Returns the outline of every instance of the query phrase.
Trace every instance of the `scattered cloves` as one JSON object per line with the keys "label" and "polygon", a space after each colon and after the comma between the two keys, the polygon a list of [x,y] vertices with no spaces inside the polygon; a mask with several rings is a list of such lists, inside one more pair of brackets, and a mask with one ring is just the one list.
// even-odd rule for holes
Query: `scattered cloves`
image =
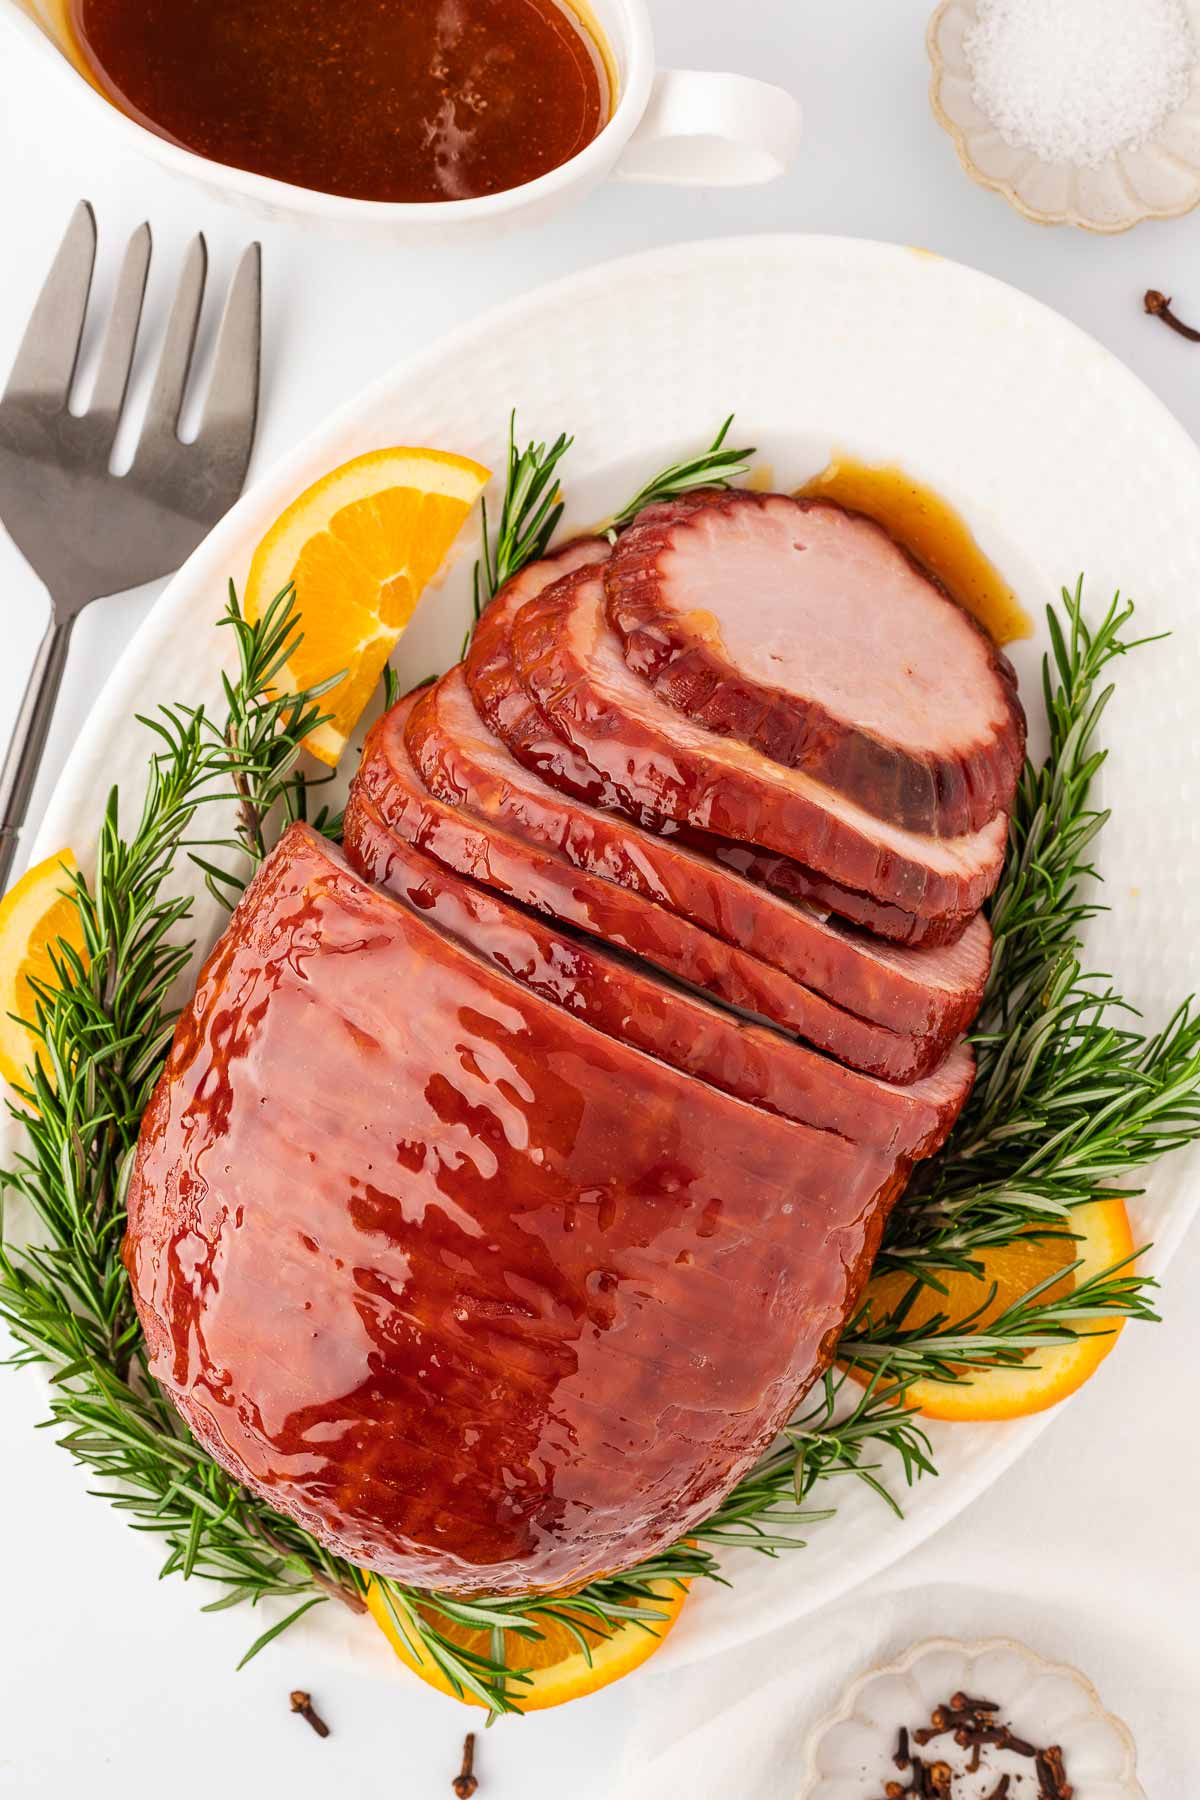
{"label": "scattered cloves", "polygon": [[458,1800],[469,1800],[477,1791],[479,1784],[474,1772],[475,1735],[472,1731],[465,1736],[460,1773],[453,1779],[452,1788]]}
{"label": "scattered cloves", "polygon": [[1146,290],[1144,297],[1144,310],[1150,315],[1159,317],[1166,325],[1178,335],[1192,342],[1200,342],[1200,332],[1183,322],[1171,311],[1171,298],[1156,290]]}
{"label": "scattered cloves", "polygon": [[290,1705],[292,1711],[302,1717],[319,1737],[326,1738],[330,1735],[330,1729],[313,1707],[310,1694],[302,1690],[293,1690],[290,1695]]}

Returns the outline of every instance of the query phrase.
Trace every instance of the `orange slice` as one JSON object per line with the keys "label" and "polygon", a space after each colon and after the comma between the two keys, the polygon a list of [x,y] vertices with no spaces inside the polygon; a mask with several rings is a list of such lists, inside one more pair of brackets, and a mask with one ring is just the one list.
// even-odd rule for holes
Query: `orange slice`
{"label": "orange slice", "polygon": [[[907,1327],[921,1324],[939,1313],[962,1319],[976,1308],[993,1280],[997,1285],[996,1295],[974,1326],[980,1328],[1054,1272],[1079,1260],[1081,1265],[1047,1290],[1046,1298],[1057,1297],[1130,1256],[1135,1248],[1125,1203],[1115,1198],[1073,1209],[1069,1227],[1075,1238],[1040,1239],[1027,1236],[983,1253],[984,1282],[968,1274],[945,1272],[942,1277],[949,1291],[947,1297],[926,1288],[904,1320]],[[909,1387],[905,1401],[929,1418],[968,1421],[1012,1419],[1045,1410],[1081,1387],[1113,1348],[1125,1322],[1122,1318],[1081,1320],[1081,1329],[1089,1334],[1062,1346],[1030,1352],[1022,1365],[973,1371],[954,1384],[923,1380]],[[891,1272],[872,1279],[866,1292],[880,1311],[892,1310],[911,1284],[905,1275]]]}
{"label": "orange slice", "polygon": [[36,1017],[36,1001],[31,983],[34,979],[49,987],[58,986],[51,957],[61,939],[71,945],[84,957],[84,942],[78,910],[67,891],[78,866],[71,850],[64,850],[30,869],[0,901],[0,1073],[10,1084],[26,1086],[31,1065],[42,1056],[37,1038],[19,1021]]}
{"label": "orange slice", "polygon": [[253,624],[288,583],[294,583],[302,640],[276,682],[286,692],[311,688],[341,673],[343,678],[320,699],[321,710],[333,716],[307,737],[307,748],[323,762],[335,765],[428,581],[437,572],[491,472],[465,457],[432,449],[397,447],[368,452],[337,468],[303,492],[270,528],[253,557],[244,597],[244,615]]}
{"label": "orange slice", "polygon": [[[510,1695],[521,1713],[553,1707],[598,1691],[633,1671],[652,1656],[676,1622],[687,1595],[687,1584],[664,1581],[653,1584],[654,1611],[663,1615],[644,1626],[632,1620],[621,1623],[609,1637],[597,1638],[588,1616],[580,1614],[578,1622],[591,1656],[585,1655],[575,1637],[562,1624],[543,1624],[544,1637],[534,1641],[508,1634],[505,1653],[512,1667],[531,1672],[530,1684],[513,1684]],[[419,1645],[414,1633],[410,1644],[396,1619],[409,1624],[399,1606],[394,1613],[384,1588],[370,1579],[366,1599],[373,1617],[403,1663],[433,1688],[478,1707],[485,1704],[469,1692],[458,1694],[449,1679]],[[440,1631],[454,1643],[484,1656],[492,1656],[491,1633],[458,1626],[434,1614]]]}

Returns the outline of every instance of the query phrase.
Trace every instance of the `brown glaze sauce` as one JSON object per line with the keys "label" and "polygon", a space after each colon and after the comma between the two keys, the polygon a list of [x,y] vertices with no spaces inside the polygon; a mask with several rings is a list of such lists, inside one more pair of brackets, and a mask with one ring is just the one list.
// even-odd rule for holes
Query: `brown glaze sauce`
{"label": "brown glaze sauce", "polygon": [[872,466],[838,452],[825,469],[797,490],[802,497],[829,499],[878,521],[988,632],[999,646],[1032,635],[1033,623],[1000,571],[983,552],[963,518],[944,498],[896,465]]}
{"label": "brown glaze sauce", "polygon": [[81,58],[95,83],[120,109],[159,135],[212,160],[319,191],[375,201],[428,202],[479,197],[517,187],[569,161],[599,134],[610,113],[607,55],[574,11],[556,0],[69,0]]}

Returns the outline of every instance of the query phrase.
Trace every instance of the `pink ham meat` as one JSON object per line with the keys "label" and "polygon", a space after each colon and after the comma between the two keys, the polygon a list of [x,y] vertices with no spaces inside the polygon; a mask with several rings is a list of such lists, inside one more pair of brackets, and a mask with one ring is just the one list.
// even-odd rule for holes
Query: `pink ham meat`
{"label": "pink ham meat", "polygon": [[947,1046],[931,1036],[896,1032],[846,1010],[788,976],[637,894],[575,867],[555,852],[542,849],[470,810],[427,793],[408,756],[406,739],[421,737],[431,688],[407,697],[379,721],[368,736],[356,781],[392,829],[459,873],[469,875],[519,903],[548,914],[714,997],[725,1005],[773,1023],[868,1074],[903,1083],[927,1076],[941,1061]]}
{"label": "pink ham meat", "polygon": [[426,789],[447,803],[463,805],[521,837],[555,851],[577,866],[627,887],[789,975],[848,1010],[893,1030],[931,1036],[944,1046],[966,1029],[977,1011],[989,969],[991,933],[984,918],[977,916],[959,943],[945,949],[909,950],[882,945],[777,897],[673,841],[644,832],[622,815],[570,800],[536,774],[518,764],[477,715],[460,666],[448,672],[419,704],[419,717],[410,724],[408,746]]}
{"label": "pink ham meat", "polygon": [[125,1257],[154,1375],[219,1464],[352,1563],[425,1587],[458,1593],[562,1591],[651,1557],[706,1518],[755,1460],[826,1365],[863,1285],[904,1172],[889,1158],[748,1106],[609,1037],[524,989],[360,877],[313,831],[295,824],[261,868],[203,969],[144,1120],[130,1183]]}
{"label": "pink ham meat", "polygon": [[608,618],[623,639],[627,663],[688,717],[809,775],[879,816],[915,831],[953,837],[978,830],[1009,809],[1024,755],[1024,719],[1011,666],[976,623],[909,559],[878,524],[830,503],[735,491],[710,491],[648,508],[622,536],[604,572]]}
{"label": "pink ham meat", "polygon": [[[559,791],[595,808],[620,809],[622,802],[612,786],[578,751],[565,744],[516,679],[511,650],[511,625],[520,608],[557,581],[560,599],[571,590],[565,576],[605,560],[610,552],[606,540],[582,539],[523,571],[500,591],[478,621],[464,664],[477,713],[519,762]],[[761,852],[640,808],[636,819],[646,829],[689,848],[696,857],[743,874],[748,880],[842,918],[891,941],[913,946],[953,944],[969,924],[974,912],[950,913],[924,918],[840,884],[785,857]]]}
{"label": "pink ham meat", "polygon": [[645,809],[780,854],[827,875],[840,884],[924,918],[962,917],[975,911],[996,885],[1003,862],[1008,818],[1000,814],[978,833],[946,839],[915,833],[877,817],[798,770],[788,769],[748,746],[715,735],[663,703],[625,661],[619,639],[606,622],[603,573],[585,570],[567,578],[568,593],[552,586],[518,610],[512,625],[512,651],[517,678],[558,734],[612,785],[628,813]]}
{"label": "pink ham meat", "polygon": [[570,935],[444,867],[390,829],[361,788],[355,787],[346,806],[344,846],[352,867],[408,904],[441,931],[470,947],[522,984],[605,1033],[757,1107],[910,1162],[934,1154],[949,1133],[971,1087],[975,1061],[968,1045],[961,1040],[932,1075],[905,1087],[884,1083],[850,1070],[774,1032],[738,1020],[683,989],[662,982],[631,961],[620,961],[581,935]]}

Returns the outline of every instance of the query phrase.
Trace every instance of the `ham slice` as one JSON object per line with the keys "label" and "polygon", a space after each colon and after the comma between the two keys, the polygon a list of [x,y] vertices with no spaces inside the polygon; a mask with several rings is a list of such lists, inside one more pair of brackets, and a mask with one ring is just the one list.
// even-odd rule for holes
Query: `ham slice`
{"label": "ham slice", "polygon": [[777,897],[674,841],[647,833],[621,815],[569,799],[535,773],[519,765],[476,714],[461,667],[449,671],[420,703],[418,720],[409,726],[409,748],[426,789],[449,804],[461,804],[529,841],[551,848],[576,866],[627,887],[789,975],[843,1007],[892,1030],[932,1036],[944,1046],[968,1027],[978,1008],[990,964],[991,933],[985,920],[978,915],[959,942],[945,949],[909,950],[882,945]]}
{"label": "ham slice", "polygon": [[213,1458],[342,1557],[390,1576],[453,1593],[559,1591],[651,1556],[706,1518],[761,1452],[824,1366],[860,1291],[903,1173],[889,1158],[748,1106],[605,1035],[520,986],[360,877],[311,829],[295,824],[260,870],[202,971],[144,1121],[129,1189],[126,1259],[154,1373]]}
{"label": "ham slice", "polygon": [[895,1031],[839,1006],[797,981],[630,890],[578,868],[557,853],[529,842],[474,812],[463,795],[461,805],[427,792],[411,759],[408,745],[421,739],[434,688],[410,695],[376,724],[368,736],[356,781],[394,830],[455,871],[481,881],[512,900],[545,913],[709,995],[726,1006],[784,1029],[864,1072],[901,1084],[928,1075],[944,1057],[947,1045],[936,1037]]}
{"label": "ham slice", "polygon": [[[595,767],[560,738],[517,680],[511,652],[511,626],[519,609],[558,580],[560,597],[570,590],[565,575],[605,560],[610,550],[606,540],[582,539],[523,571],[497,594],[477,623],[465,661],[466,676],[478,714],[522,766],[544,777],[547,784],[590,807],[621,810],[621,798]],[[912,946],[951,944],[961,936],[975,911],[949,912],[926,918],[838,883],[789,859],[710,834],[642,807],[635,817],[643,828],[688,848],[695,856],[737,872],[787,898],[809,903],[824,913],[833,913],[888,940]]]}
{"label": "ham slice", "polygon": [[953,837],[977,830],[1009,809],[1023,760],[1025,728],[1012,667],[977,624],[872,521],[827,502],[735,491],[710,491],[649,507],[621,537],[604,573],[608,618],[623,640],[627,662],[665,699],[698,723],[807,774],[879,816],[915,831]]}
{"label": "ham slice", "polygon": [[629,814],[644,809],[789,857],[875,899],[930,919],[973,913],[996,885],[1003,862],[1008,818],[1000,814],[978,833],[946,839],[915,833],[872,814],[799,770],[789,769],[731,738],[720,738],[663,703],[625,661],[620,642],[605,620],[603,573],[584,570],[547,589],[518,610],[512,625],[512,653],[518,679],[557,733],[612,785]]}
{"label": "ham slice", "polygon": [[389,828],[363,790],[355,787],[345,810],[344,845],[351,866],[410,906],[441,931],[474,950],[524,986],[607,1034],[755,1106],[910,1162],[933,1154],[946,1139],[971,1088],[975,1061],[968,1045],[961,1039],[931,1076],[904,1087],[888,1084],[854,1072],[777,1033],[749,1024],[705,1003],[702,996],[656,978],[633,959],[620,960],[581,934],[570,934],[437,863]]}

